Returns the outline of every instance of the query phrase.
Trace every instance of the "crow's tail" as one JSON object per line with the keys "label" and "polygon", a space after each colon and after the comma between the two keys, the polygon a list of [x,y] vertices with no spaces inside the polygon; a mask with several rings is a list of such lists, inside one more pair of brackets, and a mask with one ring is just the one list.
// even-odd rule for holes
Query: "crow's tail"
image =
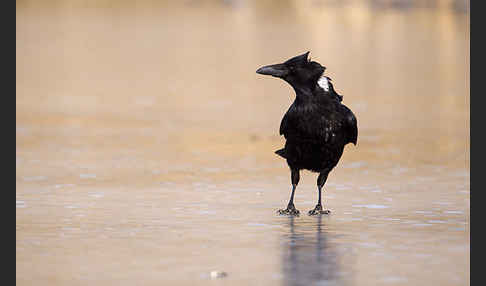
{"label": "crow's tail", "polygon": [[288,158],[286,156],[285,148],[275,151],[276,154],[284,158]]}

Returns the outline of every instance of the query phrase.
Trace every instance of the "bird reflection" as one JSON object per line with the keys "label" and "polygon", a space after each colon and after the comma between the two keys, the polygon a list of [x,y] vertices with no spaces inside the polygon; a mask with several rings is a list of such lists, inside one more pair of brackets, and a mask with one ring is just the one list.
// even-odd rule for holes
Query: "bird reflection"
{"label": "bird reflection", "polygon": [[322,217],[318,216],[312,223],[294,223],[295,217],[288,217],[288,224],[289,232],[283,236],[283,244],[284,248],[282,260],[282,270],[284,278],[284,285],[336,285],[336,283],[342,286],[344,281],[340,281],[338,273],[338,259],[336,250],[329,243],[329,238],[322,225]]}

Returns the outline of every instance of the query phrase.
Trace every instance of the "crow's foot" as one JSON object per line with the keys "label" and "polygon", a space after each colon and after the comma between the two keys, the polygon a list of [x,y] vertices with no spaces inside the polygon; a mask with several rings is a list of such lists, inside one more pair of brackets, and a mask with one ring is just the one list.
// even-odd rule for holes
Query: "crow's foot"
{"label": "crow's foot", "polygon": [[312,210],[309,211],[308,214],[310,216],[318,215],[323,214],[329,214],[331,213],[330,210],[323,210],[321,205],[316,205],[316,207]]}
{"label": "crow's foot", "polygon": [[297,216],[299,216],[300,213],[299,210],[296,209],[294,205],[288,205],[287,209],[280,209],[276,212],[280,215]]}

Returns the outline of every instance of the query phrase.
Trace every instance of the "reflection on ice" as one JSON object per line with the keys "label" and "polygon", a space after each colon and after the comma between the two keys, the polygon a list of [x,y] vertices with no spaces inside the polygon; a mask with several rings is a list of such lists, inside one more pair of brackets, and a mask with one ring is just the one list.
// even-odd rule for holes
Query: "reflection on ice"
{"label": "reflection on ice", "polygon": [[322,216],[318,216],[314,222],[310,224],[303,224],[301,220],[297,221],[294,217],[288,217],[285,225],[289,231],[282,236],[283,245],[282,256],[282,269],[284,285],[333,285],[336,283],[343,285],[342,277],[338,264],[339,259],[337,250],[329,242],[329,237],[331,234],[326,232],[322,220]]}

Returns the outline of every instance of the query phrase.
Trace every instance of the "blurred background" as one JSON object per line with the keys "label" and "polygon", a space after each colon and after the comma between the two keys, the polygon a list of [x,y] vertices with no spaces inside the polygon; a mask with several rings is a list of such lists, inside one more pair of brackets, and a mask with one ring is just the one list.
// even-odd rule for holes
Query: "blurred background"
{"label": "blurred background", "polygon": [[[469,285],[469,1],[444,0],[294,1],[194,0],[180,1],[16,1],[16,278],[18,285],[103,285],[213,284],[210,271],[223,271],[228,274],[219,283],[273,285]],[[294,98],[293,90],[283,81],[255,74],[257,67],[282,61],[310,50],[310,57],[327,67],[326,73],[358,120],[358,146],[348,145],[338,166],[330,173],[323,201],[333,215],[320,218],[301,217],[293,219],[275,216],[275,210],[286,205],[290,192],[290,176],[286,162],[273,153],[285,143],[278,134],[279,122]],[[296,196],[296,206],[304,214],[316,204],[315,174],[303,173]]]}

